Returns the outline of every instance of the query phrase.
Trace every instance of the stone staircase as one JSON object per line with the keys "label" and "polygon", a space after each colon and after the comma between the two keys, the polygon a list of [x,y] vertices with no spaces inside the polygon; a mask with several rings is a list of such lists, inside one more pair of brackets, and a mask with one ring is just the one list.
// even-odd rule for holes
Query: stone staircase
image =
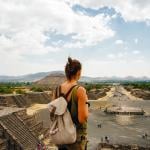
{"label": "stone staircase", "polygon": [[15,103],[18,107],[25,107],[27,105],[26,102],[26,101],[22,95],[18,95],[20,96],[12,96],[13,99]]}
{"label": "stone staircase", "polygon": [[44,104],[48,104],[46,103],[50,102],[51,98],[47,93],[43,92],[32,92],[30,93],[26,93],[24,96],[26,100],[27,98],[28,102],[28,106],[30,106],[30,105],[35,103]]}
{"label": "stone staircase", "polygon": [[35,103],[46,104],[49,102],[50,102],[51,98],[52,97],[48,94],[44,92],[29,92],[31,93],[22,94],[24,95],[20,94],[10,94],[0,95],[0,106],[11,107],[12,107],[16,106],[21,108],[22,107],[28,107],[33,104]]}
{"label": "stone staircase", "polygon": [[18,112],[15,112],[15,115],[19,117],[28,127],[33,134],[37,136],[38,136],[44,132],[42,131],[46,130],[43,128],[43,122],[38,121],[36,120],[36,116],[34,115],[27,115],[26,110],[26,109]]}
{"label": "stone staircase", "polygon": [[33,126],[31,125],[36,124],[35,116],[34,115],[30,116],[26,115],[28,116],[22,116],[20,117],[23,121],[28,127]]}
{"label": "stone staircase", "polygon": [[[2,116],[0,119],[0,124],[2,127],[8,134],[20,147],[20,149],[27,150],[35,150],[37,147],[37,143],[38,145],[39,141],[35,136],[30,130],[27,125],[25,125],[23,121],[18,117],[14,114],[12,114],[10,115]],[[5,145],[5,140],[2,140],[1,138],[0,143],[2,144],[0,144],[1,146]]]}
{"label": "stone staircase", "polygon": [[36,135],[42,134],[41,133],[41,132],[43,129],[43,122],[39,122],[37,123],[32,126],[30,126],[30,129],[32,132],[33,133]]}

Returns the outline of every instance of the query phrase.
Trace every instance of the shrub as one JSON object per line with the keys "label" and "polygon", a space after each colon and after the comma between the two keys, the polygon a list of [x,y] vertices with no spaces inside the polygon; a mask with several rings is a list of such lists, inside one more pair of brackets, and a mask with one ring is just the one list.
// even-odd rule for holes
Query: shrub
{"label": "shrub", "polygon": [[19,94],[25,94],[25,91],[24,91],[20,89],[16,90],[16,93]]}
{"label": "shrub", "polygon": [[13,90],[11,88],[5,87],[0,87],[0,93],[4,94],[8,94],[13,93]]}
{"label": "shrub", "polygon": [[33,87],[32,86],[31,91],[38,92],[43,92],[43,89],[39,87]]}

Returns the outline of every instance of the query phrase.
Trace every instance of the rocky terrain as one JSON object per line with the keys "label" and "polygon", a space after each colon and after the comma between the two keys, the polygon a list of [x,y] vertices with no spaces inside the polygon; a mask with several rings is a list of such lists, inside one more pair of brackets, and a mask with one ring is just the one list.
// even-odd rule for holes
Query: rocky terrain
{"label": "rocky terrain", "polygon": [[137,88],[135,89],[129,86],[124,88],[126,89],[126,90],[130,92],[133,96],[144,99],[145,100],[150,100],[150,91],[148,90],[139,89]]}
{"label": "rocky terrain", "polygon": [[[51,99],[51,93],[50,91],[48,92],[31,92],[23,94],[6,94],[0,95],[0,145],[0,149],[9,149],[13,144],[14,149],[20,149],[17,147],[23,147],[23,149],[35,149],[38,144],[42,143],[42,145],[46,146],[46,150],[54,150],[56,147],[52,144],[48,135],[49,129],[48,131],[49,127],[48,124],[46,127],[45,123],[48,119],[48,117],[49,113],[47,112],[43,114],[42,111],[44,109],[48,111],[47,108],[47,103],[49,103]],[[16,116],[13,115],[16,115],[10,111],[13,110],[22,110],[22,113],[18,113],[20,114]],[[11,140],[11,142],[8,146],[8,140]],[[21,116],[21,121],[17,118]],[[46,114],[47,116],[46,120],[45,121]],[[1,128],[1,122],[3,126]],[[7,128],[6,130],[4,129]],[[5,132],[7,131],[8,133]],[[20,133],[22,134],[17,134]]]}
{"label": "rocky terrain", "polygon": [[145,100],[150,100],[150,91],[138,89],[132,89],[131,92],[131,94],[137,97],[141,98]]}
{"label": "rocky terrain", "polygon": [[13,106],[20,107],[28,107],[32,105],[33,104],[37,103],[42,104],[46,104],[50,102],[52,98],[52,94],[51,93],[41,92],[28,92],[30,93],[20,94],[12,94],[0,95],[0,106],[15,107]]}
{"label": "rocky terrain", "polygon": [[93,89],[88,92],[88,98],[91,100],[95,100],[99,98],[101,98],[105,96],[106,96],[106,92],[107,92],[111,89],[109,88],[104,88],[100,89]]}

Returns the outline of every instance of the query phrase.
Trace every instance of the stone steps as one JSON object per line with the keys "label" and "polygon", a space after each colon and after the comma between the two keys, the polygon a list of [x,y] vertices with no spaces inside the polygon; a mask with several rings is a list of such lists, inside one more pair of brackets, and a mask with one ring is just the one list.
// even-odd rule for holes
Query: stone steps
{"label": "stone steps", "polygon": [[26,105],[26,100],[21,96],[23,95],[18,95],[20,96],[12,96],[12,97],[14,101],[18,107],[25,107]]}
{"label": "stone steps", "polygon": [[24,122],[26,125],[31,126],[36,123],[35,116],[27,116],[22,119],[23,118],[21,118]]}
{"label": "stone steps", "polygon": [[15,114],[11,114],[11,115],[1,117],[0,119],[0,123],[1,125],[6,131],[13,139],[14,141],[20,145],[20,147],[26,150],[31,149],[29,150],[36,149],[37,145],[39,141],[38,140],[32,133],[28,128]]}
{"label": "stone steps", "polygon": [[29,127],[32,132],[33,133],[37,135],[39,135],[40,132],[43,128],[43,122],[39,122],[33,125],[34,126]]}

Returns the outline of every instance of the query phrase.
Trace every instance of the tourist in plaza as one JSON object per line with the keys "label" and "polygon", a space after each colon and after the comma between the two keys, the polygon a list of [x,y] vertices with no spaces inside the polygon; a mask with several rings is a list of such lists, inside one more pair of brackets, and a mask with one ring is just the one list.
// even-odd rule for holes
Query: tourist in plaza
{"label": "tourist in plaza", "polygon": [[66,81],[59,86],[56,90],[54,98],[56,98],[63,94],[64,95],[73,87],[74,87],[66,99],[67,99],[68,103],[68,108],[71,114],[72,119],[76,127],[77,131],[77,138],[75,143],[66,145],[58,145],[59,150],[86,150],[87,148],[87,127],[88,109],[87,101],[88,99],[85,88],[81,86],[78,85],[78,81],[80,78],[82,69],[81,64],[78,60],[72,59],[69,56],[68,61],[65,67]]}

